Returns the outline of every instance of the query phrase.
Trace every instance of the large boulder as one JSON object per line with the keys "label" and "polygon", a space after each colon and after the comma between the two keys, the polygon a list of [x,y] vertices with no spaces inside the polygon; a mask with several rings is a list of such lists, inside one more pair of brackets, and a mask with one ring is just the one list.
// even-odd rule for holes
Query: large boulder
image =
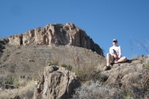
{"label": "large boulder", "polygon": [[42,28],[39,28],[33,29],[23,34],[19,34],[17,35],[11,36],[7,39],[9,39],[9,44],[14,45],[51,45],[49,46],[58,45],[65,45],[69,46],[70,45],[74,46],[83,47],[89,49],[93,50],[91,51],[95,51],[99,54],[103,56],[103,52],[101,48],[95,43],[93,41],[84,31],[73,24],[71,23],[68,23],[64,24],[50,24]]}
{"label": "large boulder", "polygon": [[147,77],[148,74],[147,73],[145,66],[146,64],[143,63],[141,59],[137,59],[139,60],[133,60],[130,62],[122,63],[114,64],[111,69],[111,70],[106,71],[102,71],[101,73],[101,77],[105,79],[106,79],[106,80],[105,84],[107,85],[119,87],[124,88],[129,88],[134,87],[138,88],[141,87],[142,84],[144,83],[144,84],[148,82],[149,80],[149,79],[144,78]]}
{"label": "large boulder", "polygon": [[34,99],[70,99],[70,98],[73,93],[75,88],[76,88],[80,85],[79,80],[78,80],[76,75],[75,74],[75,73],[69,71],[62,67],[56,66],[49,66],[45,67],[43,76],[42,80],[37,87],[36,91],[35,89]]}

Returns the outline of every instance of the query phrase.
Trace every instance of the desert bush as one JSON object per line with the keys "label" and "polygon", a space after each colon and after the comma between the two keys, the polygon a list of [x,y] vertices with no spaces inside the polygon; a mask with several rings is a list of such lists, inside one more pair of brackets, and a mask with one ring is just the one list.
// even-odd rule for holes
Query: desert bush
{"label": "desert bush", "polygon": [[135,55],[133,56],[132,56],[131,60],[138,60],[140,57],[141,56]]}
{"label": "desert bush", "polygon": [[6,89],[8,89],[12,87],[16,87],[15,88],[19,86],[18,82],[18,78],[12,75],[7,75],[7,77],[3,80],[2,84],[3,82],[3,87],[4,85]]}
{"label": "desert bush", "polygon": [[134,99],[132,98],[133,94],[133,93],[131,89],[125,89],[125,91],[124,89],[120,95],[121,98],[122,96],[122,99]]}
{"label": "desert bush", "polygon": [[8,75],[7,76],[2,82],[3,87],[7,89],[11,89],[11,87],[17,88],[21,87],[26,86],[27,82],[31,81],[31,79],[26,78],[22,79],[15,75],[10,74]]}
{"label": "desert bush", "polygon": [[59,63],[57,61],[51,60],[48,62],[49,67],[51,65],[59,65]]}
{"label": "desert bush", "polygon": [[92,81],[88,81],[88,82],[82,84],[79,88],[75,90],[75,94],[72,97],[72,99],[149,99],[149,91],[145,91],[145,92],[141,89],[131,88],[127,89],[123,89],[107,86],[102,84],[101,82],[97,81],[96,82]]}
{"label": "desert bush", "polygon": [[97,72],[96,67],[92,66],[77,66],[71,69],[73,70],[71,71],[75,72],[81,82],[83,82],[93,80],[95,81],[100,79],[100,71],[98,71]]}
{"label": "desert bush", "polygon": [[140,88],[131,88],[129,89],[124,89],[120,92],[122,93],[118,93],[122,96],[122,99],[149,99],[149,90],[145,90]]}
{"label": "desert bush", "polygon": [[115,89],[108,87],[107,87],[103,85],[99,81],[93,82],[95,81],[89,81],[83,84],[82,85],[82,86],[77,89],[76,88],[75,94],[74,94],[72,99],[112,99],[112,97],[114,94],[113,93]]}
{"label": "desert bush", "polygon": [[78,77],[80,81],[84,82],[85,81],[96,80],[100,79],[100,74],[99,76],[100,72],[98,70],[97,72],[97,68],[94,66],[88,66],[90,65],[83,66],[79,65],[79,63],[75,65],[78,65],[73,67],[70,65],[64,64],[60,64],[56,61],[52,60],[48,63],[49,67],[51,65],[58,65],[63,67],[70,71],[75,72]]}
{"label": "desert bush", "polygon": [[[143,91],[142,89],[134,88],[131,88],[127,89],[122,89],[118,91],[120,92],[114,92],[114,96],[113,94],[112,99],[149,99],[149,94],[148,96],[149,92],[149,91]],[[109,99],[111,99],[110,97]]]}
{"label": "desert bush", "polygon": [[39,69],[35,70],[33,77],[34,80],[39,81],[42,79],[43,75],[43,70],[37,70]]}
{"label": "desert bush", "polygon": [[35,81],[31,80],[32,81],[28,81],[25,86],[22,86],[16,89],[11,89],[3,91],[0,92],[0,99],[20,99],[18,98],[13,98],[16,97],[20,97],[22,99],[32,99],[33,97],[35,85]]}
{"label": "desert bush", "polygon": [[149,89],[149,62],[147,63],[146,63],[144,68],[145,68],[142,74],[143,76],[142,80],[141,78],[142,88],[145,90]]}
{"label": "desert bush", "polygon": [[8,69],[9,72],[14,73],[15,73],[16,66],[15,65],[11,65]]}
{"label": "desert bush", "polygon": [[72,66],[70,65],[62,64],[61,66],[65,68],[70,71],[72,70]]}
{"label": "desert bush", "polygon": [[4,79],[3,84],[13,84],[15,80],[14,76],[10,75],[6,75],[8,76]]}

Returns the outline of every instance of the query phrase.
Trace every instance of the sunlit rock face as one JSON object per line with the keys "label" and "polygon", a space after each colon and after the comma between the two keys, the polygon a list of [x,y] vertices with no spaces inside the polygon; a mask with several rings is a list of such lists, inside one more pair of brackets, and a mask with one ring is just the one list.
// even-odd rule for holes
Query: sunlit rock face
{"label": "sunlit rock face", "polygon": [[51,46],[60,45],[75,46],[82,47],[93,50],[94,51],[103,56],[103,52],[101,48],[96,44],[93,41],[84,31],[73,24],[71,23],[67,23],[65,24],[50,24],[44,27],[40,28],[33,29],[23,34],[14,35],[9,37],[9,44],[14,45],[47,45]]}

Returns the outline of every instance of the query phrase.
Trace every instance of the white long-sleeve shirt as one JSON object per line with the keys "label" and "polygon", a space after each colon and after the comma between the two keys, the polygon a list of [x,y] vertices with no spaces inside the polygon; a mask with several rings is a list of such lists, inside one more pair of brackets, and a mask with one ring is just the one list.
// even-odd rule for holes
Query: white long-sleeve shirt
{"label": "white long-sleeve shirt", "polygon": [[114,49],[115,51],[119,58],[120,58],[122,54],[121,49],[121,47],[120,46],[116,46],[112,45],[114,46],[110,47],[109,52],[110,54],[114,54]]}

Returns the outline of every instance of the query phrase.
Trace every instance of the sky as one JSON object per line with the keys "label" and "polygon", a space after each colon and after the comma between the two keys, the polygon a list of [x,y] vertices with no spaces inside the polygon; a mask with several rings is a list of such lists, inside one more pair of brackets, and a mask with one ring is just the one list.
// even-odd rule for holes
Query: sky
{"label": "sky", "polygon": [[149,0],[0,0],[0,38],[4,38],[16,34],[24,33],[29,30],[39,27],[43,27],[48,24],[57,23],[65,24],[71,22],[86,32],[93,40],[96,43],[104,50],[104,55],[109,52],[109,49],[112,45],[112,39],[118,39],[118,43],[121,47],[123,56],[130,58],[142,55],[149,55]]}

